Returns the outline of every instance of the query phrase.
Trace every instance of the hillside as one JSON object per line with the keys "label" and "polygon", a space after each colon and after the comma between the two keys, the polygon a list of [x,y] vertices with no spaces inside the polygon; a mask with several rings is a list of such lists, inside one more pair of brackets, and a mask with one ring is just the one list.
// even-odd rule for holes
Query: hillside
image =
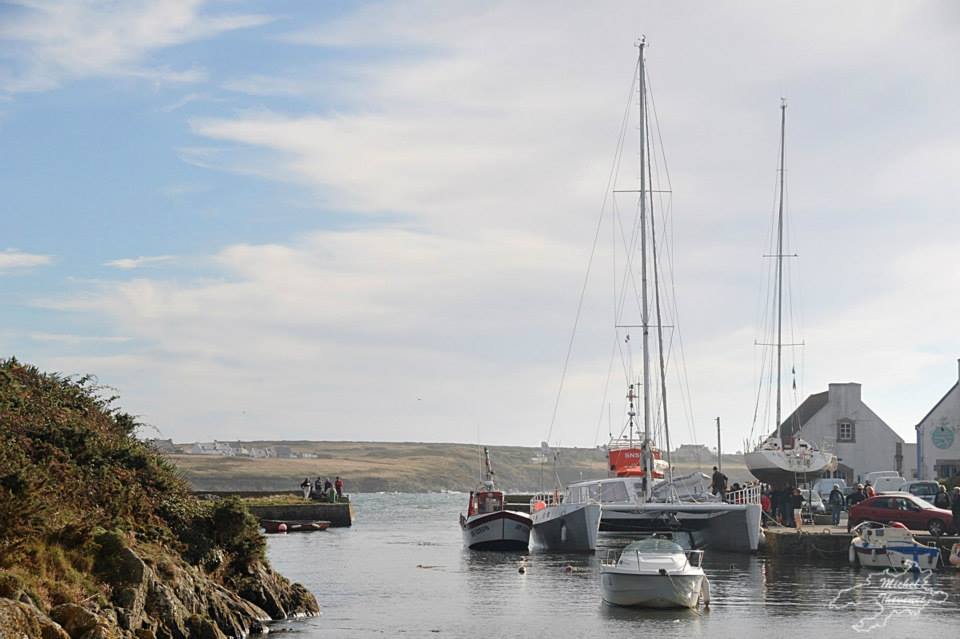
{"label": "hillside", "polygon": [[[277,445],[289,446],[298,453],[314,453],[317,459],[260,459],[206,455],[168,455],[194,490],[225,491],[261,491],[294,490],[304,478],[342,476],[348,492],[400,491],[405,492],[452,490],[466,491],[476,487],[480,472],[480,448],[471,444],[439,443],[326,442],[256,441],[241,444],[262,447]],[[498,485],[507,491],[534,492],[542,486],[553,487],[553,463],[541,464],[534,460],[539,448],[490,446],[490,453]],[[607,477],[604,452],[594,448],[562,448],[556,469],[562,483],[586,479]],[[724,470],[732,482],[751,479],[740,456],[724,455]],[[681,474],[697,470],[697,463],[681,462],[675,464],[676,473]],[[699,468],[708,475],[711,471],[713,460],[704,460]]]}
{"label": "hillside", "polygon": [[272,571],[265,557],[266,543],[254,518],[237,499],[201,500],[193,496],[170,462],[133,436],[138,427],[135,419],[115,406],[114,400],[89,377],[72,378],[46,373],[11,359],[0,363],[0,637],[59,639],[166,639],[193,637],[220,639],[264,630],[262,621],[318,612],[315,596]]}

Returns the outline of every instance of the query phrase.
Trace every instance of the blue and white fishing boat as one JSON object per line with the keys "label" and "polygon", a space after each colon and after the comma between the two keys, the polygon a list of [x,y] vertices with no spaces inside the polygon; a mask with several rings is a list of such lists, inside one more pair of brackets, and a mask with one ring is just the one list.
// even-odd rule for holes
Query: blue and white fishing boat
{"label": "blue and white fishing boat", "polygon": [[937,567],[940,557],[940,550],[936,545],[927,546],[916,541],[906,526],[898,522],[894,522],[888,525],[870,521],[859,524],[853,530],[854,536],[849,547],[849,561],[851,565],[885,569],[890,568],[900,569],[909,568],[920,570],[931,570]]}

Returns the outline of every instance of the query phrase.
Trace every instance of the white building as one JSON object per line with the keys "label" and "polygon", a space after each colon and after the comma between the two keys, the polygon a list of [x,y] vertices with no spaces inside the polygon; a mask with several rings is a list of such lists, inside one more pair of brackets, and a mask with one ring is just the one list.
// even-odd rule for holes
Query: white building
{"label": "white building", "polygon": [[830,383],[827,391],[809,396],[781,425],[781,433],[800,437],[814,445],[834,453],[838,458],[839,464],[834,476],[844,478],[849,484],[858,481],[868,472],[882,470],[898,470],[902,475],[905,469],[904,458],[904,440],[861,400],[861,385],[857,383]]}
{"label": "white building", "polygon": [[944,479],[960,474],[960,360],[958,360],[958,380],[920,422],[916,427],[917,433],[917,447],[916,454],[919,477],[923,479]]}

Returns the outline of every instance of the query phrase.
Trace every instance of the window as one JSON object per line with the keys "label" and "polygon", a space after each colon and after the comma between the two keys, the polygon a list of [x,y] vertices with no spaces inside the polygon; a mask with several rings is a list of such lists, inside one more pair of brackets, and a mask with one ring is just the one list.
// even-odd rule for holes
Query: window
{"label": "window", "polygon": [[848,420],[838,421],[837,440],[839,442],[855,442],[855,428],[853,422]]}
{"label": "window", "polygon": [[601,503],[608,503],[627,502],[628,500],[627,490],[623,482],[601,483]]}

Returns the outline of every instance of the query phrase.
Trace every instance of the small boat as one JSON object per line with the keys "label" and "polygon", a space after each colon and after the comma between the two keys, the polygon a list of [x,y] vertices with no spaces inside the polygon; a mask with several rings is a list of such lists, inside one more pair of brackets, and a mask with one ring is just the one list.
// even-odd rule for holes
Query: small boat
{"label": "small boat", "polygon": [[290,532],[313,532],[326,530],[331,525],[331,521],[319,520],[277,520],[261,519],[260,525],[266,533],[271,534]]}
{"label": "small boat", "polygon": [[915,540],[906,526],[898,522],[893,522],[889,525],[866,520],[852,529],[854,535],[849,548],[849,561],[851,565],[875,568],[912,568],[918,570],[936,569],[940,556],[939,547],[923,545]]}
{"label": "small boat", "polygon": [[696,608],[702,599],[705,605],[709,605],[709,583],[702,569],[703,550],[686,551],[674,542],[655,537],[651,537],[631,543],[624,548],[617,561],[606,561],[601,563],[600,574],[602,596],[604,601],[612,605],[657,608]]}
{"label": "small boat", "polygon": [[460,514],[460,522],[465,546],[473,550],[528,550],[532,521],[529,514],[505,509],[505,497],[503,492],[496,489],[493,480],[494,474],[490,462],[488,449],[484,447],[483,452],[486,475],[479,488],[469,494],[467,514]]}

